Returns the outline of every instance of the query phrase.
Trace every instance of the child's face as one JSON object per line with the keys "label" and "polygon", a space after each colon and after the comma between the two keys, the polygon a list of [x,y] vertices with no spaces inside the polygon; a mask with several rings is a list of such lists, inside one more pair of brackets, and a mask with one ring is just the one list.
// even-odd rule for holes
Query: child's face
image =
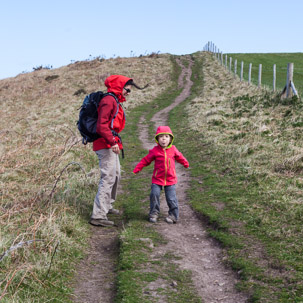
{"label": "child's face", "polygon": [[158,137],[158,141],[160,146],[162,147],[166,147],[170,144],[171,140],[171,136],[167,134],[160,134]]}

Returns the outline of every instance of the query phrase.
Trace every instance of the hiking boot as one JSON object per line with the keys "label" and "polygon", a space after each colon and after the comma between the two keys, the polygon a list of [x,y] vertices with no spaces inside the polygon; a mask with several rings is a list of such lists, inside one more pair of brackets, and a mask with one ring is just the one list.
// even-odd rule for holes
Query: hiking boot
{"label": "hiking boot", "polygon": [[170,216],[166,217],[165,221],[170,224],[177,223],[177,219],[172,215],[168,215]]}
{"label": "hiking boot", "polygon": [[121,212],[117,209],[111,208],[113,209],[110,209],[108,213],[110,214],[119,215],[120,213]]}
{"label": "hiking boot", "polygon": [[109,227],[114,225],[114,222],[107,219],[92,219],[94,218],[90,219],[89,223],[92,225],[97,226]]}
{"label": "hiking boot", "polygon": [[154,223],[156,223],[158,218],[158,214],[152,214],[151,216],[150,214],[149,221],[149,222]]}

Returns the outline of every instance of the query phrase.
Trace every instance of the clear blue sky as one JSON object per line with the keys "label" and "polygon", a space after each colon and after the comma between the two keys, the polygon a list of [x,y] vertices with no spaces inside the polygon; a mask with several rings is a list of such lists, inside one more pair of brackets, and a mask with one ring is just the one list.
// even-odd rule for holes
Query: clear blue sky
{"label": "clear blue sky", "polygon": [[201,50],[208,41],[212,41],[225,53],[237,52],[241,53],[262,52],[303,52],[302,25],[303,0],[295,0],[290,2],[279,0],[228,0],[148,0],[109,0],[105,1],[101,0],[1,0],[0,13],[0,37],[1,41],[0,56],[0,79],[15,76],[22,72],[31,72],[33,68],[41,65],[56,68],[70,63],[74,60],[83,60],[98,56],[109,58],[115,56],[126,57],[154,52],[167,53],[180,55],[192,53]]}

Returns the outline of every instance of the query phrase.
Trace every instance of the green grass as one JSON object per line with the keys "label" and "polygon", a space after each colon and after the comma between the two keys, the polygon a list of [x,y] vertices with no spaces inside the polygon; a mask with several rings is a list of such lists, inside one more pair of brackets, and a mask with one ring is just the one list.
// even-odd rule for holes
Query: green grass
{"label": "green grass", "polygon": [[[228,56],[227,68],[229,68],[229,58],[232,57],[232,71],[234,71],[234,62],[237,58],[237,73],[240,77],[241,61],[245,62],[244,63],[244,70],[243,74],[246,81],[248,81],[248,74],[249,64],[252,63],[252,82],[257,85],[258,83],[258,76],[259,64],[262,64],[262,84],[268,87],[272,90],[273,88],[273,65],[276,64],[276,87],[277,91],[282,91],[286,83],[287,71],[287,63],[294,63],[294,71],[293,80],[296,88],[299,93],[299,95],[303,93],[303,53],[266,53],[262,54],[258,53],[249,53],[245,54],[237,53],[229,53]],[[224,65],[225,63],[225,54],[224,56]]]}

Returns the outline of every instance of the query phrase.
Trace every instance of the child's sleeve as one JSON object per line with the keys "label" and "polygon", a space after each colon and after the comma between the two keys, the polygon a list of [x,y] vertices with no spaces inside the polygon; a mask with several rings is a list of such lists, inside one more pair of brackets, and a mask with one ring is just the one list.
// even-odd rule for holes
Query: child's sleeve
{"label": "child's sleeve", "polygon": [[147,155],[143,158],[141,160],[136,166],[133,171],[134,174],[135,172],[135,174],[140,172],[144,167],[150,165],[150,164],[154,159],[154,155],[151,149],[148,154],[149,155]]}
{"label": "child's sleeve", "polygon": [[189,162],[187,160],[179,150],[178,152],[178,150],[175,146],[175,159],[178,163],[182,164],[185,168],[188,168],[189,166]]}

